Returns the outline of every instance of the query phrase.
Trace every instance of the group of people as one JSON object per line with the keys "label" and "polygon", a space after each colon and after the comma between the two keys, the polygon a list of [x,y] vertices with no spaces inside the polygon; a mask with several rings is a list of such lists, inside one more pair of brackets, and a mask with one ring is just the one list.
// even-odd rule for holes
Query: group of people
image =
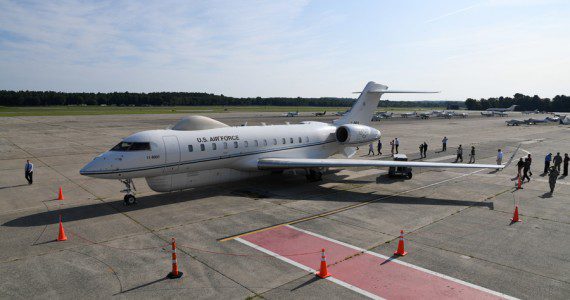
{"label": "group of people", "polygon": [[[374,144],[372,141],[369,145],[369,150],[368,155],[382,155],[382,149],[383,145],[380,139],[379,139],[377,143],[377,153],[374,152]],[[391,155],[398,154],[400,142],[397,137],[390,142],[391,150]]]}
{"label": "group of people", "polygon": [[[543,175],[548,174],[549,177],[550,193],[553,194],[555,186],[561,170],[561,166],[563,165],[563,171],[562,176],[564,177],[568,176],[568,169],[570,158],[566,152],[563,159],[559,151],[556,156],[552,157],[552,153],[548,153],[545,157],[545,162]],[[551,162],[553,164],[551,167]]]}
{"label": "group of people", "polygon": [[[463,162],[463,148],[461,144],[460,144],[457,149],[456,152],[456,158],[454,162],[456,163],[459,162]],[[470,158],[468,163],[471,164],[471,163],[475,163],[475,147],[473,146],[472,145],[469,154],[469,158]],[[445,143],[443,148],[446,148],[446,144]],[[501,158],[502,160],[502,155]]]}
{"label": "group of people", "polygon": [[519,158],[521,159],[517,162],[517,166],[518,172],[517,177],[521,179],[521,183],[527,180],[527,182],[530,182],[531,178],[529,177],[533,175],[530,169],[532,161],[532,159],[531,154],[528,154],[526,158]]}

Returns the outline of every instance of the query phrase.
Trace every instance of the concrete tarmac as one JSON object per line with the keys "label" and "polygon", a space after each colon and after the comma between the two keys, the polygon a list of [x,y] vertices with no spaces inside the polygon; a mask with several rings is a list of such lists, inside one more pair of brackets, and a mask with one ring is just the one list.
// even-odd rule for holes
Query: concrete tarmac
{"label": "concrete tarmac", "polygon": [[[139,205],[123,206],[120,182],[90,178],[79,175],[79,169],[95,156],[117,144],[121,138],[142,130],[165,128],[185,115],[133,115],[0,118],[0,294],[0,298],[150,298],[281,299],[306,298],[359,299],[367,296],[328,280],[316,280],[313,274],[237,241],[233,237],[285,224],[389,257],[395,250],[400,229],[406,230],[406,255],[398,260],[517,298],[569,299],[570,292],[570,180],[560,177],[554,195],[548,193],[548,177],[541,176],[544,156],[549,152],[570,152],[570,126],[548,125],[506,127],[505,118],[472,116],[466,119],[396,119],[374,122],[374,126],[382,130],[383,156],[368,157],[368,146],[362,146],[355,157],[365,159],[389,159],[389,141],[397,136],[401,140],[400,152],[419,161],[418,146],[425,141],[430,145],[426,161],[453,162],[456,147],[462,143],[466,162],[471,144],[477,148],[477,162],[493,163],[498,148],[505,150],[505,161],[521,143],[517,158],[529,152],[533,155],[533,178],[523,189],[515,192],[516,170],[514,164],[503,171],[416,169],[412,180],[387,178],[383,170],[364,168],[331,170],[319,183],[308,183],[302,174],[272,175],[251,180],[160,195],[150,190],[143,179],[135,179]],[[221,113],[206,115],[231,125],[294,122],[313,120],[331,121],[332,117],[312,117],[306,112],[295,118],[285,118],[279,113]],[[169,242],[172,236],[177,239],[179,268],[185,275],[177,280],[164,279],[171,267]],[[26,158],[35,163],[34,185],[27,185],[23,171]],[[56,242],[59,214],[63,217],[68,241]],[[515,202],[519,207],[523,223],[510,224]],[[447,152],[440,152],[443,135],[449,138]],[[65,201],[55,201],[60,185],[64,192]],[[352,257],[337,263],[350,265]],[[320,251],[318,245],[306,251]]]}

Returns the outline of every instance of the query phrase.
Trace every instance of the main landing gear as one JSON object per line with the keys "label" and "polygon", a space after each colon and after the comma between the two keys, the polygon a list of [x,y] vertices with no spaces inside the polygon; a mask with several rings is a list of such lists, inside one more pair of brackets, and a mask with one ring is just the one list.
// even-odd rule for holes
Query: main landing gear
{"label": "main landing gear", "polygon": [[125,185],[125,189],[120,192],[123,192],[127,194],[124,197],[124,205],[128,205],[137,204],[136,199],[134,195],[134,192],[136,192],[136,188],[132,179],[122,179],[124,180],[119,180]]}
{"label": "main landing gear", "polygon": [[322,179],[323,172],[319,170],[309,169],[307,170],[306,171],[306,177],[309,182],[314,182],[321,181]]}

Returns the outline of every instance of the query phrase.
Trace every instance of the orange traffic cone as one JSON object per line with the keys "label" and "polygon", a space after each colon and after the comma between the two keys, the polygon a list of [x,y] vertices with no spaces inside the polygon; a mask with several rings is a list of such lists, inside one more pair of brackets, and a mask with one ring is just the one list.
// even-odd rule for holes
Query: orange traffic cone
{"label": "orange traffic cone", "polygon": [[59,219],[59,231],[57,239],[57,241],[66,241],[67,239],[62,222],[62,218],[60,214]]}
{"label": "orange traffic cone", "polygon": [[522,183],[521,178],[522,177],[518,176],[518,180],[517,189],[523,189],[522,187]]}
{"label": "orange traffic cone", "polygon": [[59,190],[59,194],[57,200],[64,200],[63,192],[62,191],[62,187],[60,186]]}
{"label": "orange traffic cone", "polygon": [[403,256],[407,254],[407,253],[404,248],[404,242],[403,235],[404,233],[402,229],[399,238],[398,247],[396,252],[394,252],[394,255],[401,256]]}
{"label": "orange traffic cone", "polygon": [[321,278],[326,278],[332,275],[329,272],[328,274],[326,259],[325,254],[325,250],[323,247],[322,252],[322,254],[320,266],[320,271],[317,272],[316,275]]}
{"label": "orange traffic cone", "polygon": [[514,215],[513,213],[513,218],[511,220],[513,223],[518,222],[522,222],[522,221],[519,217],[518,206],[519,205],[515,206]]}
{"label": "orange traffic cone", "polygon": [[183,276],[183,272],[180,272],[178,269],[176,251],[176,245],[175,238],[172,238],[172,243],[171,241],[172,249],[172,271],[166,276],[171,279],[179,278]]}

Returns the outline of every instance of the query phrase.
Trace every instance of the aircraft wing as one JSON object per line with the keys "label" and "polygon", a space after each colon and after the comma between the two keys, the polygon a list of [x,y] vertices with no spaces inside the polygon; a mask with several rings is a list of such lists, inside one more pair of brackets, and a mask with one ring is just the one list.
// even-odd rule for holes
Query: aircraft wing
{"label": "aircraft wing", "polygon": [[361,167],[365,166],[376,167],[411,167],[416,168],[420,167],[429,168],[476,168],[503,169],[506,165],[482,164],[446,163],[424,162],[395,161],[377,160],[345,159],[330,159],[276,158],[262,158],[258,160],[258,168],[263,170],[272,169],[288,169],[328,167]]}

